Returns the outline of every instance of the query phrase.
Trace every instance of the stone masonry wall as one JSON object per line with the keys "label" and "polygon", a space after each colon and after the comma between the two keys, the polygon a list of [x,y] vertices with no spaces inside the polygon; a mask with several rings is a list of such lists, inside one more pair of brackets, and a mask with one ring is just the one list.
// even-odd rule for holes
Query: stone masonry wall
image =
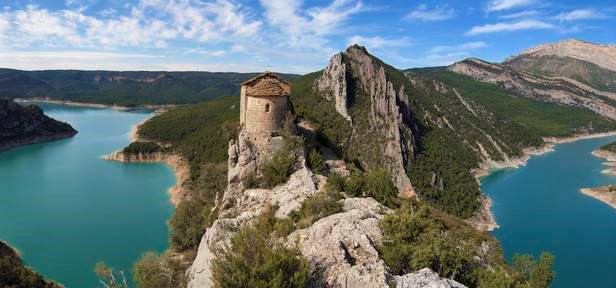
{"label": "stone masonry wall", "polygon": [[250,133],[256,133],[267,132],[272,133],[278,131],[281,127],[288,109],[287,106],[288,97],[282,96],[256,97],[247,96],[245,100],[246,101],[245,122],[244,122],[246,131]]}

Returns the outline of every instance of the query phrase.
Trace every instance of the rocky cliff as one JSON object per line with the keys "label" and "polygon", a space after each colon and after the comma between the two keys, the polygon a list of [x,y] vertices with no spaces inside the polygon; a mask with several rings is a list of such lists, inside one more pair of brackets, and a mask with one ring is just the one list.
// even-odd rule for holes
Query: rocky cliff
{"label": "rocky cliff", "polygon": [[587,109],[592,111],[604,117],[615,120],[616,118],[616,109],[615,107],[616,93],[606,92],[600,91],[578,81],[566,78],[554,78],[541,76],[517,70],[508,66],[488,62],[477,59],[468,59],[454,64],[448,67],[448,70],[465,75],[475,80],[487,83],[495,84],[514,94],[530,98],[541,101],[552,102]]}
{"label": "rocky cliff", "polygon": [[388,70],[393,69],[372,56],[362,47],[355,45],[350,47],[344,52],[333,56],[329,64],[314,82],[313,91],[332,103],[339,115],[349,122],[351,132],[345,147],[350,158],[356,158],[367,170],[381,166],[386,167],[392,176],[395,184],[401,193],[408,197],[416,194],[406,174],[406,168],[413,155],[414,138],[411,128],[413,124],[409,108],[409,97],[406,93],[404,84],[392,76]]}
{"label": "rocky cliff", "polygon": [[[388,273],[388,269],[375,247],[382,242],[382,232],[378,223],[390,210],[371,198],[348,198],[340,200],[343,208],[341,212],[322,218],[307,228],[295,231],[286,238],[286,245],[293,247],[297,246],[303,255],[309,260],[312,272],[311,287],[390,287],[389,284],[395,284],[398,278]],[[187,273],[189,288],[201,288],[212,287],[212,264],[218,249],[229,249],[230,240],[240,227],[248,225],[259,215],[272,208],[276,218],[287,218],[294,211],[300,208],[303,202],[324,189],[325,180],[324,176],[314,174],[306,167],[303,153],[298,155],[297,166],[287,182],[271,189],[244,189],[240,176],[253,170],[256,160],[256,156],[248,141],[245,133],[240,133],[238,139],[232,140],[229,145],[228,178],[228,186],[216,207],[221,208],[218,219],[207,230],[201,241],[196,258]],[[444,283],[452,283],[447,285],[433,287],[464,287],[456,282],[440,279],[437,274],[422,272],[416,275],[406,275],[398,281],[398,287],[415,287],[413,283],[428,283],[425,285],[440,285]]]}
{"label": "rocky cliff", "polygon": [[31,105],[23,107],[12,100],[4,99],[0,99],[0,150],[8,149],[17,146],[36,143],[70,137],[75,135],[78,132],[68,124],[53,119],[45,115],[41,109],[37,106]]}

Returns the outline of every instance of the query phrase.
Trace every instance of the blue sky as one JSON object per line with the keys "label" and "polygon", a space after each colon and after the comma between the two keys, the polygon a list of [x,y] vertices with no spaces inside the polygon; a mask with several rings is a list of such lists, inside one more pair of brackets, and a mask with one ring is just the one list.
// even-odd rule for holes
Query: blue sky
{"label": "blue sky", "polygon": [[252,72],[266,70],[296,73],[305,73],[322,69],[332,55],[355,43],[366,46],[371,53],[398,68],[446,65],[468,57],[477,57],[491,61],[498,61],[538,44],[573,38],[604,44],[616,43],[616,1],[581,1],[503,0],[455,1],[293,0],[138,0],[131,1],[111,0],[0,0],[0,66],[28,70],[53,69],[74,69],[220,71]]}

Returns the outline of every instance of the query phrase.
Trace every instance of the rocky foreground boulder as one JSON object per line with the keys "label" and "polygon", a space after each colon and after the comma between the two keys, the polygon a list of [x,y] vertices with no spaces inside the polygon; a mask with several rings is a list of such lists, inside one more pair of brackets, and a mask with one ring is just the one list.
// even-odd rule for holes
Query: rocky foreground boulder
{"label": "rocky foreground boulder", "polygon": [[17,146],[42,142],[55,140],[73,136],[78,133],[71,125],[53,119],[45,115],[39,107],[34,105],[22,106],[10,99],[0,99],[0,150],[8,149]]}

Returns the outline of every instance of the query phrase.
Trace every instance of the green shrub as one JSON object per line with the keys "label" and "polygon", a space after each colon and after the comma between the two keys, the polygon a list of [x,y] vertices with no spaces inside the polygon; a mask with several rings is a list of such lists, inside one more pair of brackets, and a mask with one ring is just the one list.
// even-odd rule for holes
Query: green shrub
{"label": "green shrub", "polygon": [[272,216],[262,216],[252,225],[243,227],[231,238],[231,246],[226,249],[216,251],[217,257],[213,262],[212,271],[212,279],[215,287],[235,288],[244,287],[266,288],[273,287],[306,287],[310,278],[310,268],[307,259],[295,248],[285,248],[275,235],[277,220]]}
{"label": "green shrub", "polygon": [[[355,197],[372,197],[380,203],[389,207],[395,207],[398,202],[398,191],[393,182],[388,172],[383,168],[379,168],[366,172],[362,172],[358,169],[352,169],[350,176],[343,180],[343,190],[347,195]],[[332,188],[337,189],[340,187],[339,175],[333,175],[331,179],[328,179],[328,183],[331,183]]]}
{"label": "green shrub", "polygon": [[339,193],[329,190],[316,194],[305,200],[302,204],[301,208],[292,213],[291,218],[296,224],[298,229],[302,229],[308,227],[320,219],[342,211],[342,204],[337,201],[341,199]]}
{"label": "green shrub", "polygon": [[205,220],[202,214],[202,212],[206,206],[204,202],[199,200],[192,200],[190,201],[183,201],[177,206],[174,214],[169,222],[169,227],[170,241],[172,246],[175,250],[180,252],[198,247],[202,236],[205,232]]}
{"label": "green shrub", "polygon": [[192,197],[183,200],[176,208],[175,212],[169,222],[169,234],[171,245],[176,251],[181,252],[197,248],[204,233],[207,227],[211,225],[217,216],[213,210],[216,200],[216,196],[220,197],[226,188],[227,180],[227,167],[226,163],[222,162],[216,164],[208,163],[202,166],[200,177],[193,182],[191,190],[193,193]]}
{"label": "green shrub", "polygon": [[324,166],[324,162],[323,158],[319,152],[316,148],[315,148],[310,151],[308,159],[308,165],[309,167],[314,173],[321,174],[323,173]]}
{"label": "green shrub", "polygon": [[382,204],[389,207],[395,207],[397,204],[398,196],[398,192],[397,188],[392,181],[390,174],[383,168],[379,168],[371,171],[366,174],[363,187],[364,192],[364,196],[373,198]]}
{"label": "green shrub", "polygon": [[284,149],[280,149],[273,154],[271,161],[263,165],[262,170],[263,181],[266,186],[271,188],[286,182],[293,171],[293,166],[295,162],[296,158],[295,154],[288,150],[283,148]]}
{"label": "green shrub", "polygon": [[99,279],[99,282],[103,285],[100,287],[109,288],[128,288],[128,284],[125,275],[123,271],[118,272],[113,270],[113,269],[102,262],[98,262],[95,266],[94,271]]}
{"label": "green shrub", "polygon": [[187,268],[186,265],[182,265],[179,260],[173,257],[171,251],[167,251],[160,255],[155,252],[150,251],[143,254],[133,265],[133,279],[137,287],[142,288],[164,288],[185,287],[186,285],[185,272]]}
{"label": "green shrub", "polygon": [[123,148],[123,152],[132,154],[147,153],[151,153],[160,152],[164,150],[161,146],[154,142],[147,142],[138,141],[130,143],[127,147]]}
{"label": "green shrub", "polygon": [[461,220],[433,209],[422,203],[412,203],[406,203],[384,218],[380,225],[383,230],[383,245],[378,248],[382,258],[390,268],[393,274],[404,274],[428,267],[438,273],[441,277],[452,278],[470,287],[547,288],[553,277],[552,267],[553,257],[549,254],[542,254],[540,262],[535,262],[531,256],[517,256],[512,267],[507,266],[502,257],[502,253],[497,249],[490,249],[487,254],[481,254],[482,248],[486,243],[498,247],[497,241],[485,234],[477,231]]}
{"label": "green shrub", "polygon": [[264,186],[271,188],[284,183],[288,180],[289,176],[294,172],[293,170],[298,154],[303,146],[303,138],[293,134],[295,125],[292,118],[288,117],[279,134],[284,138],[280,148],[274,152],[270,161],[266,163],[260,168],[262,173],[262,178]]}
{"label": "green shrub", "polygon": [[340,192],[344,191],[345,179],[338,173],[334,172],[330,172],[328,175],[326,183],[327,190],[333,191],[336,192]]}

